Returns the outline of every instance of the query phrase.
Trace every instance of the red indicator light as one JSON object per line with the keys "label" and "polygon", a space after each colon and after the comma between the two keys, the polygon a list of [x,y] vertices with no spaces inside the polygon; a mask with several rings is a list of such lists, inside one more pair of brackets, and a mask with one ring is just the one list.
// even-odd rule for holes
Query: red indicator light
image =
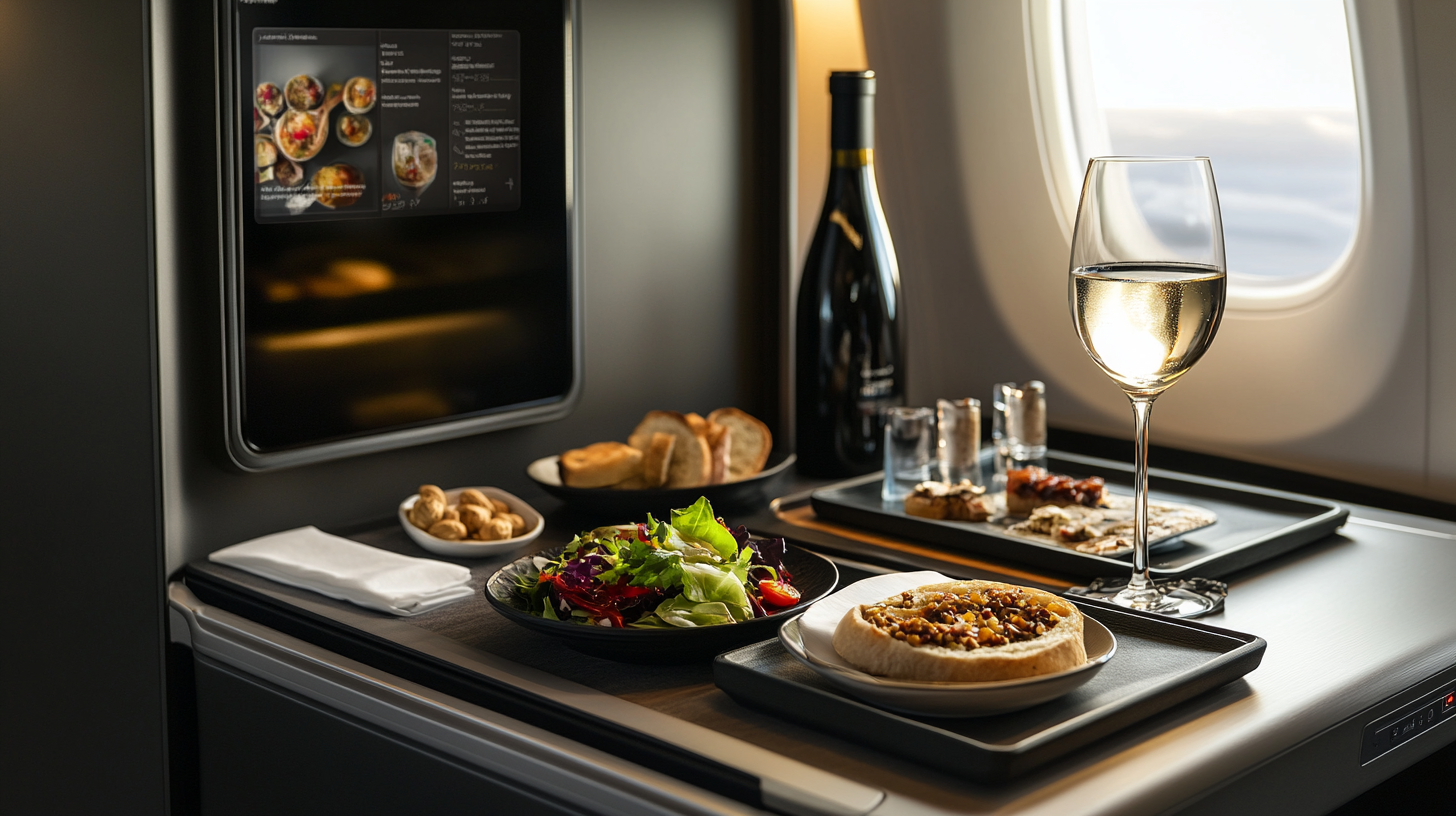
{"label": "red indicator light", "polygon": [[1456,694],[1450,694],[1446,699],[1446,704],[1451,705],[1456,702]]}

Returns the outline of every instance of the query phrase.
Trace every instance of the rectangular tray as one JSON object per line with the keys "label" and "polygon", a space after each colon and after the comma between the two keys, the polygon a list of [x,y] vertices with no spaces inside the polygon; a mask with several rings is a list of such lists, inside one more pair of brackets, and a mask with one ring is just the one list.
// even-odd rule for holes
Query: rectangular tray
{"label": "rectangular tray", "polygon": [[1009,780],[1186,700],[1240,678],[1258,666],[1267,645],[1263,638],[1188,621],[1174,620],[1091,601],[1071,599],[1088,615],[1105,624],[1117,638],[1117,653],[1093,679],[1064,697],[1018,712],[979,718],[916,717],[883,710],[843,693],[788,654],[778,640],[762,642],[722,654],[714,662],[715,684],[741,704],[948,772],[988,783]]}
{"label": "rectangular tray", "polygon": [[[1149,555],[1154,578],[1219,577],[1326,537],[1344,524],[1349,512],[1339,504],[1324,499],[1155,469],[1150,471],[1151,499],[1198,505],[1219,515],[1216,524],[1184,534],[1179,547],[1159,546]],[[1113,557],[1090,554],[1009,534],[994,523],[931,520],[905,514],[902,503],[881,501],[879,476],[870,476],[814,490],[810,504],[819,517],[905,538],[970,552],[995,559],[1015,561],[1064,574],[1089,578],[1123,576],[1130,567],[1131,554]],[[1133,470],[1130,464],[1052,451],[1047,457],[1050,470],[1078,478],[1101,475],[1114,492],[1132,494]]]}

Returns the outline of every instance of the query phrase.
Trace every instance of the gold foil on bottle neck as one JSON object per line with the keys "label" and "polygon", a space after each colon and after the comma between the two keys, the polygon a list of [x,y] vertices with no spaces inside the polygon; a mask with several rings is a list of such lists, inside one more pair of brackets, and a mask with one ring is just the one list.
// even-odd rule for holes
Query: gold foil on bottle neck
{"label": "gold foil on bottle neck", "polygon": [[832,158],[833,166],[837,168],[854,167],[862,167],[872,165],[873,161],[873,149],[834,149]]}

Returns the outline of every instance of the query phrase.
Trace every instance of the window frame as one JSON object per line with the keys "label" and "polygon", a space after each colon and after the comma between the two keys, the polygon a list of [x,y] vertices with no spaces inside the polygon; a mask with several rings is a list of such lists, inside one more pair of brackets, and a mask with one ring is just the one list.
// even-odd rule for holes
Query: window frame
{"label": "window frame", "polygon": [[[1028,5],[1028,48],[1038,133],[1043,153],[1047,181],[1064,234],[1070,240],[1086,164],[1081,157],[1112,155],[1107,125],[1098,102],[1092,77],[1084,0],[1033,0]],[[1346,29],[1354,79],[1360,156],[1358,209],[1354,228],[1340,255],[1324,270],[1287,280],[1269,281],[1228,269],[1227,308],[1231,310],[1265,312],[1296,310],[1318,300],[1355,266],[1356,249],[1368,227],[1371,162],[1368,123],[1357,36],[1349,1],[1345,3]]]}

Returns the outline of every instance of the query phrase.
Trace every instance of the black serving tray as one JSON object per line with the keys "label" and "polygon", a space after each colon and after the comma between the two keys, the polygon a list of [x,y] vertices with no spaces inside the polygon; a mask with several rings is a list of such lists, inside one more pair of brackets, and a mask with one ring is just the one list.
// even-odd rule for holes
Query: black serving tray
{"label": "black serving tray", "polygon": [[[1150,555],[1151,574],[1158,579],[1192,577],[1217,578],[1326,537],[1344,524],[1349,512],[1335,501],[1161,470],[1150,470],[1151,499],[1196,505],[1217,513],[1217,523],[1179,536],[1180,546],[1156,545]],[[1015,561],[1060,573],[1088,578],[1124,575],[1130,567],[1131,553],[1115,557],[1096,555],[1012,535],[994,522],[939,521],[907,515],[899,502],[883,502],[879,476],[868,476],[815,490],[811,496],[812,508],[821,518],[1001,560]],[[1048,456],[1048,469],[1078,478],[1101,475],[1114,492],[1132,495],[1133,469],[1128,463],[1051,451]]]}
{"label": "black serving tray", "polygon": [[889,712],[845,694],[788,654],[776,639],[722,654],[714,662],[715,683],[738,702],[849,740],[964,777],[990,783],[1006,781],[1191,698],[1231,682],[1258,668],[1267,645],[1263,638],[1184,620],[1171,619],[1088,600],[1068,599],[1112,630],[1118,641],[1117,654],[1092,680],[1061,698],[1021,711],[988,717],[966,718],[920,717]]}

